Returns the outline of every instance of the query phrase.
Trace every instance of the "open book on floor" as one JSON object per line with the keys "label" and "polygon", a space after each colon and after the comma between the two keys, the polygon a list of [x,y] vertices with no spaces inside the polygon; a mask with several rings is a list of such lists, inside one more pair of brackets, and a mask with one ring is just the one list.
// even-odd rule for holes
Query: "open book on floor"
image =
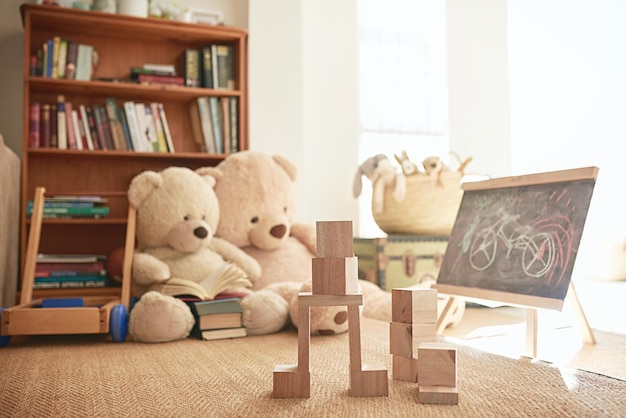
{"label": "open book on floor", "polygon": [[184,279],[176,278],[172,278],[166,281],[155,284],[150,287],[150,290],[156,290],[166,295],[175,296],[182,296],[186,295],[196,297],[202,300],[212,300],[217,295],[237,288],[250,287],[251,283],[246,274],[240,267],[230,262],[226,262],[220,268],[216,270],[208,277],[199,283]]}

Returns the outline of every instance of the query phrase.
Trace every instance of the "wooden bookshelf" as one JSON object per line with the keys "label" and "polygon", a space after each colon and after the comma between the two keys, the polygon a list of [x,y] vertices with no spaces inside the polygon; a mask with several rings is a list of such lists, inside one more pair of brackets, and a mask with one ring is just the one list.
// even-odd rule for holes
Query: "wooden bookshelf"
{"label": "wooden bookshelf", "polygon": [[[26,215],[27,201],[32,200],[36,186],[45,186],[47,195],[61,194],[100,195],[109,199],[110,215],[103,219],[44,219],[39,253],[107,254],[124,244],[128,207],[126,192],[132,177],[145,170],[161,170],[171,166],[185,166],[193,169],[218,164],[227,155],[202,153],[198,144],[194,142],[188,104],[199,96],[238,97],[239,146],[241,150],[248,149],[247,31],[238,28],[205,25],[87,11],[51,6],[24,4],[21,8],[24,31],[24,82],[20,246],[20,264],[23,268],[30,222]],[[59,93],[74,105],[104,105],[106,97],[114,97],[121,103],[126,100],[164,103],[175,152],[163,153],[124,151],[77,150],[29,147],[29,115],[31,102],[55,103]],[[131,69],[147,63],[176,65],[177,72],[183,72],[181,57],[186,49],[202,47],[214,43],[224,43],[234,46],[235,89],[226,90],[99,81],[95,79],[127,79]],[[44,42],[55,36],[94,46],[100,59],[90,82],[30,75],[31,59]],[[92,293],[108,294],[109,289],[90,289]]]}

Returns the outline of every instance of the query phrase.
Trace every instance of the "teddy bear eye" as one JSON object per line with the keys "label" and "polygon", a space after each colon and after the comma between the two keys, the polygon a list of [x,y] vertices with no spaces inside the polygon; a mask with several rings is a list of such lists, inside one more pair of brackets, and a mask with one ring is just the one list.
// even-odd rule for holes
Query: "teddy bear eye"
{"label": "teddy bear eye", "polygon": [[185,215],[184,218],[185,221],[188,221],[189,219],[189,215]]}
{"label": "teddy bear eye", "polygon": [[251,223],[257,223],[259,220],[260,219],[256,216],[255,216],[251,219]]}
{"label": "teddy bear eye", "polygon": [[288,208],[286,206],[283,208],[285,214],[286,212],[287,214]]}
{"label": "teddy bear eye", "polygon": [[206,220],[206,216],[204,215],[203,214],[201,218],[203,221]]}

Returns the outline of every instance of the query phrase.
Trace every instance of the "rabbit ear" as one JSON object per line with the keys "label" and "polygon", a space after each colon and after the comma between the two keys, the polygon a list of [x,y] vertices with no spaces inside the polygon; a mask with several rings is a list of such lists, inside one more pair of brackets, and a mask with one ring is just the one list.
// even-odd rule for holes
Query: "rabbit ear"
{"label": "rabbit ear", "polygon": [[362,190],[362,170],[363,169],[359,168],[356,173],[354,178],[353,187],[353,197],[357,199],[360,195]]}

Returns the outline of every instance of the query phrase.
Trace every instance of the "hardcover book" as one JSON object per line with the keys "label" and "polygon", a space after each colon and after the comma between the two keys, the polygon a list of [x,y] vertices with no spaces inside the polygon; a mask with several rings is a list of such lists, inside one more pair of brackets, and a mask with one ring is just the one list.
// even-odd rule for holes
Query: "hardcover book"
{"label": "hardcover book", "polygon": [[184,85],[188,87],[201,87],[200,70],[200,51],[196,49],[186,49],[183,55],[184,77]]}
{"label": "hardcover book", "polygon": [[236,265],[230,262],[226,262],[220,268],[215,270],[210,276],[199,283],[184,279],[176,278],[172,278],[166,281],[152,285],[149,290],[156,290],[166,295],[175,296],[191,296],[196,297],[202,300],[212,300],[220,293],[228,291],[236,288],[249,287],[252,285],[244,271]]}

